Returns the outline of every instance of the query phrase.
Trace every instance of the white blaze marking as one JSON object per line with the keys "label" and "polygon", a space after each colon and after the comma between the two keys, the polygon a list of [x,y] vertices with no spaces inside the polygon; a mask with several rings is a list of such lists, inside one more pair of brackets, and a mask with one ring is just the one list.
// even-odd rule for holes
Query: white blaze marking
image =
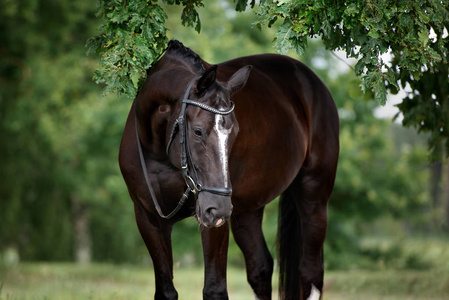
{"label": "white blaze marking", "polygon": [[307,299],[308,300],[318,300],[320,299],[320,295],[321,295],[319,290],[312,284],[312,286],[311,293]]}
{"label": "white blaze marking", "polygon": [[223,116],[219,115],[215,115],[215,120],[214,131],[216,132],[218,139],[218,148],[220,159],[221,167],[222,167],[224,183],[224,187],[227,187],[228,181],[228,152],[227,145],[228,137],[232,129],[232,127],[228,129],[227,129],[222,126],[220,121],[222,120]]}

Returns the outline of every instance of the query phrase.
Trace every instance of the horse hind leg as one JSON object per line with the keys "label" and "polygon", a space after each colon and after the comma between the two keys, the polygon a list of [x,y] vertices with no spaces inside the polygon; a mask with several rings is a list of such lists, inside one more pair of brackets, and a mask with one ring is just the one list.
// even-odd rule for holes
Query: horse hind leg
{"label": "horse hind leg", "polygon": [[272,292],[271,280],[273,271],[273,260],[265,241],[262,230],[262,223],[264,207],[254,210],[231,216],[231,223],[234,239],[242,251],[245,259],[247,275],[247,279],[255,294],[257,299],[262,300],[270,300]]}
{"label": "horse hind leg", "polygon": [[333,186],[333,179],[330,175],[328,179],[322,172],[314,172],[303,169],[287,190],[281,195],[279,215],[279,231],[278,235],[280,275],[280,293],[281,299],[289,299],[316,300],[321,299],[322,295],[324,270],[323,263],[323,248],[327,227],[327,205]]}

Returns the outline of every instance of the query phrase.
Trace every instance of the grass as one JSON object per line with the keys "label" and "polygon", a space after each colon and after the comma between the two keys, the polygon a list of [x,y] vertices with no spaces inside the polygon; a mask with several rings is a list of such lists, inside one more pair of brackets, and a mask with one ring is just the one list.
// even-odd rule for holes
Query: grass
{"label": "grass", "polygon": [[390,270],[388,271],[355,271],[330,273],[326,278],[325,287],[327,291],[325,299],[329,299],[338,300],[343,299],[350,300],[355,299],[404,300],[413,300],[417,299],[440,300],[448,299],[449,291],[449,276],[448,272],[427,270],[428,271],[396,271]]}
{"label": "grass", "polygon": [[[24,263],[12,268],[0,270],[0,300],[78,300],[82,299],[101,300],[129,300],[152,299],[154,292],[154,278],[151,268],[125,265],[95,264],[88,266],[79,266],[72,264],[50,263]],[[354,270],[327,272],[325,279],[325,299],[340,300],[362,299],[371,300],[377,299],[388,300],[410,300],[419,299],[438,300],[448,299],[449,291],[449,272],[432,270],[412,271],[401,270],[373,271]],[[202,292],[203,272],[201,268],[175,269],[175,283],[181,299],[201,299]],[[255,299],[247,283],[244,270],[230,267],[228,271],[228,286],[230,299]]]}

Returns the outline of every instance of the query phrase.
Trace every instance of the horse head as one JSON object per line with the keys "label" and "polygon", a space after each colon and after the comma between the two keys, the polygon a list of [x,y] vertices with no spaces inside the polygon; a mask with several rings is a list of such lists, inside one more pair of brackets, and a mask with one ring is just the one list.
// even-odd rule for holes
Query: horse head
{"label": "horse head", "polygon": [[233,111],[234,104],[230,99],[231,95],[244,86],[248,78],[251,66],[244,67],[235,72],[227,82],[217,82],[217,66],[212,66],[199,78],[194,78],[187,87],[182,99],[178,99],[177,119],[172,121],[173,125],[169,135],[166,152],[172,164],[180,168],[189,189],[195,194],[196,202],[196,215],[200,224],[207,227],[222,226],[232,213],[231,195],[232,191],[228,163],[231,150],[239,130],[239,126]]}

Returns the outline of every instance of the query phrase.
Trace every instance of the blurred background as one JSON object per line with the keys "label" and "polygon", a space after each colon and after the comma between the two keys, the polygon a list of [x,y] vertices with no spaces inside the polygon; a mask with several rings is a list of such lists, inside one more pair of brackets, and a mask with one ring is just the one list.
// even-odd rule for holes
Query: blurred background
{"label": "blurred background", "polygon": [[[102,87],[91,80],[99,58],[86,55],[85,41],[97,33],[96,1],[24,0],[0,0],[0,300],[10,293],[14,275],[37,262],[53,262],[84,265],[151,266],[151,261],[135,224],[132,203],[118,167],[118,150],[123,128],[133,99],[102,95]],[[325,267],[335,283],[350,270],[356,272],[353,279],[367,274],[408,274],[409,281],[396,282],[391,275],[392,290],[409,283],[409,289],[434,289],[426,299],[442,299],[449,294],[449,165],[447,160],[432,162],[428,159],[426,137],[393,121],[394,108],[379,108],[369,93],[363,95],[352,68],[336,54],[327,52],[319,40],[310,40],[305,54],[298,58],[312,68],[328,86],[338,106],[341,124],[340,135],[341,151],[335,188],[329,206],[329,226],[325,249]],[[199,11],[202,24],[201,34],[180,25],[181,9],[167,6],[169,36],[182,42],[210,63],[217,63],[240,56],[271,52],[274,31],[252,29],[251,25],[257,18],[253,12],[237,13],[231,0],[209,0],[206,8]],[[198,223],[192,218],[176,224],[173,236],[175,268],[200,268],[203,261]],[[277,200],[265,208],[264,228],[268,246],[276,256]],[[244,270],[243,256],[232,240],[229,250],[229,267]],[[339,289],[338,284],[326,281],[330,288]]]}

